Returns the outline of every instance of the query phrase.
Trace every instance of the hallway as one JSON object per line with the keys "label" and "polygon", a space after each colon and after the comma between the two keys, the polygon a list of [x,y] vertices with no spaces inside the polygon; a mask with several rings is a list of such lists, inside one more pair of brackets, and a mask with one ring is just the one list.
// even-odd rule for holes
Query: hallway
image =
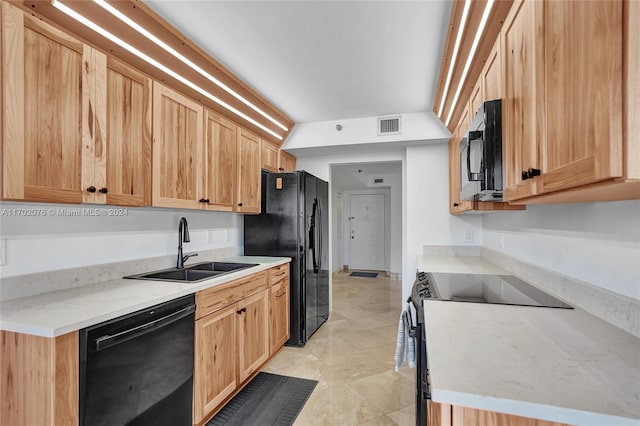
{"label": "hallway", "polygon": [[295,424],[299,426],[345,425],[414,425],[414,396],[415,370],[404,365],[399,373],[394,372],[394,359],[397,328],[400,311],[401,281],[387,277],[369,278],[355,278],[341,272],[333,275],[333,310],[329,319],[310,340],[304,348],[286,348],[265,368],[266,372],[317,380],[318,384]]}

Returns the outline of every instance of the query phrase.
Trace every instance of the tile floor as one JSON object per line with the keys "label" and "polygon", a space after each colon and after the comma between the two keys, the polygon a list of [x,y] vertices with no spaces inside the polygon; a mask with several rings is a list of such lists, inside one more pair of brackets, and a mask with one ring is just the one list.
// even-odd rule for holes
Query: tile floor
{"label": "tile floor", "polygon": [[415,425],[414,406],[415,370],[404,365],[397,374],[394,370],[394,359],[397,328],[401,305],[401,281],[387,277],[369,278],[349,277],[347,273],[336,273],[333,280],[333,311],[329,319],[312,337],[304,348],[286,347],[264,370],[273,373],[317,380],[319,383],[297,419],[295,426],[346,425]]}

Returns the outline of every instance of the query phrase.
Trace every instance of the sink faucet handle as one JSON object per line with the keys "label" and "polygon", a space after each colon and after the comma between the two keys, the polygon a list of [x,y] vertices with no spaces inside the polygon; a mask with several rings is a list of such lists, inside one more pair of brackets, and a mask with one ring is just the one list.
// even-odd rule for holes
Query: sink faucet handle
{"label": "sink faucet handle", "polygon": [[184,261],[185,263],[189,258],[198,256],[198,253],[194,253],[196,254],[191,254],[185,255],[182,259],[184,265]]}

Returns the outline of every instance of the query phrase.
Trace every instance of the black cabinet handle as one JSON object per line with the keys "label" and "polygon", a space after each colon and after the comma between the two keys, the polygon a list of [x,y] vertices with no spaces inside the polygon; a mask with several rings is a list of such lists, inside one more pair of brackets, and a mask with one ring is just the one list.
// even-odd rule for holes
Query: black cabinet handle
{"label": "black cabinet handle", "polygon": [[241,315],[239,314],[242,314],[244,312],[246,312],[246,308],[243,308],[239,310],[238,309],[237,314]]}
{"label": "black cabinet handle", "polygon": [[284,171],[284,168],[283,167],[279,167],[278,170],[280,171]]}
{"label": "black cabinet handle", "polygon": [[209,203],[210,201],[209,199],[201,198],[199,201],[199,202],[204,203]]}
{"label": "black cabinet handle", "polygon": [[243,203],[238,203],[238,206],[241,207],[243,206]]}
{"label": "black cabinet handle", "polygon": [[91,186],[87,188],[86,187],[86,191],[90,193],[95,193],[96,191],[96,190],[95,186]]}
{"label": "black cabinet handle", "polygon": [[530,176],[528,171],[524,171],[523,169],[522,174],[522,179],[523,181],[528,179],[532,176]]}
{"label": "black cabinet handle", "polygon": [[528,171],[529,177],[540,176],[541,174],[541,170],[539,169],[529,168]]}
{"label": "black cabinet handle", "polygon": [[459,206],[459,203],[453,203],[454,208],[455,207]]}
{"label": "black cabinet handle", "polygon": [[105,187],[102,188],[98,191],[103,194],[107,194],[108,193],[108,189]]}

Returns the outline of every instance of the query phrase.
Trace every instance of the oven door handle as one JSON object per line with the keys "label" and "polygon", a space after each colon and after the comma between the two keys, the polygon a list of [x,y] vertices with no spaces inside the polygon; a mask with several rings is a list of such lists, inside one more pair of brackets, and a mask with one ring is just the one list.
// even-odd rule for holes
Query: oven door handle
{"label": "oven door handle", "polygon": [[196,305],[189,305],[189,306],[158,319],[129,329],[112,335],[105,335],[95,339],[95,350],[98,352],[146,334],[178,321],[194,313],[196,309]]}

